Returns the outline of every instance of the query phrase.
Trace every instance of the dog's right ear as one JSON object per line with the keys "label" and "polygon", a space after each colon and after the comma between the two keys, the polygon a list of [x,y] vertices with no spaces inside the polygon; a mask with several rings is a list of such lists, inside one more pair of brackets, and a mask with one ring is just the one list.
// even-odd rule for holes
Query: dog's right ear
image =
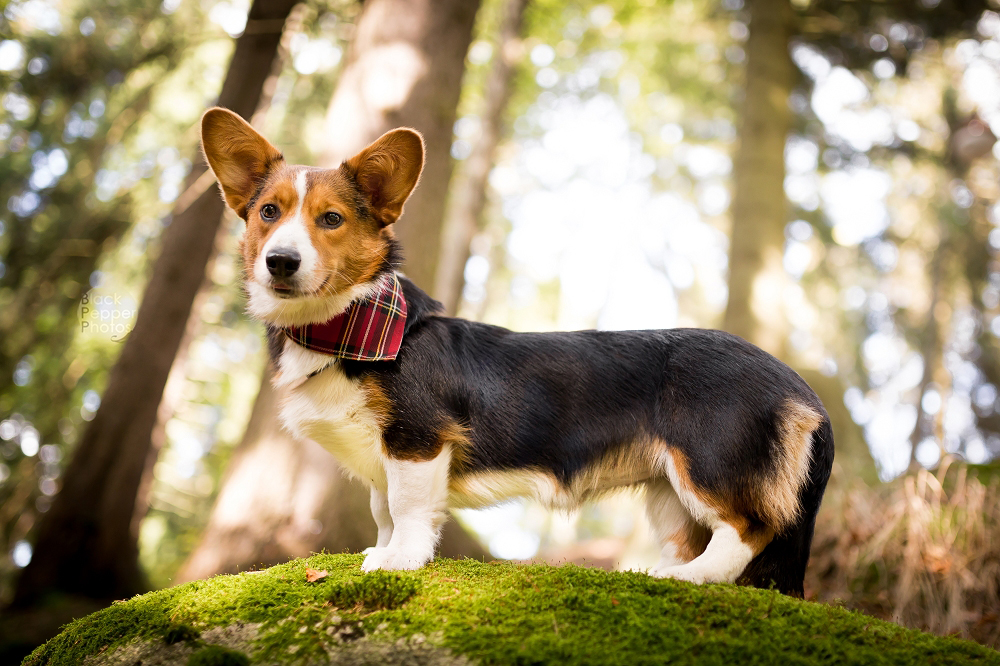
{"label": "dog's right ear", "polygon": [[203,150],[207,160],[219,183],[226,203],[242,218],[246,219],[247,207],[252,197],[272,166],[284,158],[281,153],[237,114],[227,109],[217,107],[207,110],[201,119],[201,133]]}

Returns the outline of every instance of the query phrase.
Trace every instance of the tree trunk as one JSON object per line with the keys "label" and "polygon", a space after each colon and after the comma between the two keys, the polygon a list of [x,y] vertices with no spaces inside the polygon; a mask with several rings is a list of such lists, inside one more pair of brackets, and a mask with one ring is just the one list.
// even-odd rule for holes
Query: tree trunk
{"label": "tree trunk", "polygon": [[443,303],[450,314],[456,313],[460,304],[464,279],[464,267],[469,257],[472,238],[481,225],[481,219],[487,198],[488,178],[503,131],[503,117],[511,96],[513,80],[524,14],[530,0],[506,0],[496,52],[486,83],[483,107],[480,117],[480,136],[460,172],[461,177],[452,189],[452,205],[443,231],[441,252],[433,294]]}
{"label": "tree trunk", "polygon": [[[788,282],[783,265],[784,233],[789,211],[784,188],[785,169],[784,150],[792,119],[787,100],[797,77],[789,52],[789,40],[793,33],[794,17],[788,0],[753,0],[747,4],[751,14],[739,142],[734,161],[734,188],[728,286],[729,296],[722,328],[746,339],[778,357],[787,359],[788,323],[784,315],[783,291]],[[851,418],[843,403],[844,386],[838,378],[826,377],[814,370],[796,368],[810,384],[827,407],[836,434],[838,473],[842,470],[847,478],[860,478],[869,483],[877,482],[877,475],[862,430]]]}
{"label": "tree trunk", "polygon": [[[422,179],[395,228],[410,259],[406,265],[409,276],[428,287],[434,274],[450,171],[450,146],[465,59],[478,3],[461,0],[437,1],[367,0],[358,23],[348,59],[331,102],[326,121],[328,147],[321,162],[330,167],[351,156],[386,131],[397,126],[412,126],[423,133],[426,143],[426,163]],[[366,488],[340,474],[332,456],[313,442],[297,442],[281,430],[267,371],[246,434],[231,463],[208,525],[198,545],[178,575],[178,580],[189,580],[280,562],[319,550],[356,552],[375,543],[376,532]],[[446,556],[485,556],[481,546],[451,519],[444,528],[439,552]]]}
{"label": "tree trunk", "polygon": [[[186,328],[193,301],[204,280],[206,267],[215,250],[215,241],[224,206],[215,188],[208,188],[192,201],[179,201],[171,225],[164,231],[161,250],[142,300],[135,325],[112,372],[99,410],[83,435],[64,477],[63,488],[39,526],[34,556],[18,582],[15,603],[29,603],[48,591],[60,591],[101,599],[123,598],[144,590],[145,582],[138,564],[137,529],[147,498],[139,493],[143,473],[157,454],[151,438],[163,389]],[[238,40],[218,103],[248,117],[256,107],[278,50],[283,24],[297,0],[256,0],[250,10],[246,31]],[[198,159],[187,182],[198,183],[206,168]]]}
{"label": "tree trunk", "polygon": [[467,51],[470,43],[479,0],[366,0],[353,44],[326,117],[326,148],[322,162],[329,167],[349,158],[387,130],[400,126],[411,126],[423,134],[426,146],[425,166],[420,183],[407,203],[403,217],[394,226],[406,257],[404,268],[409,278],[424,289],[433,290],[449,180],[452,167],[450,151]]}
{"label": "tree trunk", "polygon": [[787,326],[782,313],[782,292],[786,281],[783,266],[784,230],[789,214],[783,186],[785,174],[784,149],[791,122],[788,98],[795,79],[789,48],[793,16],[788,0],[752,0],[749,5],[751,15],[741,124],[739,130],[739,144],[734,162],[734,185],[729,282],[729,298],[724,320],[724,328],[781,357],[785,349]]}

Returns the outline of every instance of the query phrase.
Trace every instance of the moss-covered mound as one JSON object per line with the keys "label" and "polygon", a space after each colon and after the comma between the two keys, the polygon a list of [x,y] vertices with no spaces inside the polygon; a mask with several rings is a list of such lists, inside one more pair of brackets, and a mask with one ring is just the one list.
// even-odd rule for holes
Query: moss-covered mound
{"label": "moss-covered mound", "polygon": [[840,608],[795,600],[776,593],[727,585],[700,586],[633,573],[613,573],[571,566],[558,567],[439,560],[419,572],[361,574],[361,555],[319,555],[258,572],[213,578],[139,596],[75,621],[24,661],[30,665],[130,664],[187,664],[205,666],[252,664],[628,664],[1000,664],[1000,653],[973,643],[909,630]]}

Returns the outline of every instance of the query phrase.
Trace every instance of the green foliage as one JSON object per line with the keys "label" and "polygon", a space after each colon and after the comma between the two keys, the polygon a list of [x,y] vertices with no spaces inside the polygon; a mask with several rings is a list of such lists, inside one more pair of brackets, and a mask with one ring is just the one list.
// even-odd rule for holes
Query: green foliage
{"label": "green foliage", "polygon": [[[484,664],[571,663],[612,664],[670,663],[684,664],[781,663],[812,664],[1000,664],[1000,654],[970,642],[924,634],[840,608],[792,599],[774,592],[724,585],[697,586],[677,581],[655,579],[640,573],[614,573],[577,567],[521,566],[512,563],[438,560],[422,570],[405,574],[360,574],[361,555],[318,555],[259,572],[219,577],[139,596],[74,622],[25,660],[24,666],[74,664],[99,651],[106,655],[135,639],[159,641],[167,629],[179,622],[203,632],[213,627],[256,626],[256,636],[243,647],[254,663],[327,663],[341,651],[425,643],[440,654],[464,656]],[[329,571],[328,576],[312,584],[306,581],[306,566]]]}
{"label": "green foliage", "polygon": [[[8,111],[0,121],[0,289],[0,418],[9,424],[0,449],[0,501],[0,550],[8,552],[13,542],[24,539],[33,524],[36,511],[45,511],[55,490],[65,447],[91,412],[78,409],[86,390],[102,386],[109,357],[118,347],[111,342],[74,353],[68,352],[80,325],[79,309],[102,253],[116,244],[128,227],[137,199],[156,191],[156,184],[143,191],[142,182],[156,180],[161,174],[155,145],[137,154],[131,140],[156,97],[155,90],[177,66],[194,33],[176,27],[202,18],[199,8],[189,6],[170,14],[157,3],[122,0],[114,3],[60,2],[60,13],[42,3],[4,2],[0,34],[22,56],[0,74],[0,94]],[[6,597],[9,565],[0,567],[0,598]]]}

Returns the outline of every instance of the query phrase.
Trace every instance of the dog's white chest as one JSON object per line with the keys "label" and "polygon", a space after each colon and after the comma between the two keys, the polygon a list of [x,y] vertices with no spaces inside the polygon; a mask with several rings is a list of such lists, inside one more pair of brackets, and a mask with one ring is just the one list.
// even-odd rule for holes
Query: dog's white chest
{"label": "dog's white chest", "polygon": [[[367,485],[384,488],[386,484],[381,445],[380,417],[367,406],[367,394],[360,381],[347,377],[336,363],[306,381],[300,379],[329,364],[333,358],[311,352],[289,342],[281,358],[281,371],[276,382],[278,388],[283,394],[280,405],[280,416],[285,427],[296,437],[313,440],[330,452],[347,471]],[[299,382],[292,379],[299,376]]]}

